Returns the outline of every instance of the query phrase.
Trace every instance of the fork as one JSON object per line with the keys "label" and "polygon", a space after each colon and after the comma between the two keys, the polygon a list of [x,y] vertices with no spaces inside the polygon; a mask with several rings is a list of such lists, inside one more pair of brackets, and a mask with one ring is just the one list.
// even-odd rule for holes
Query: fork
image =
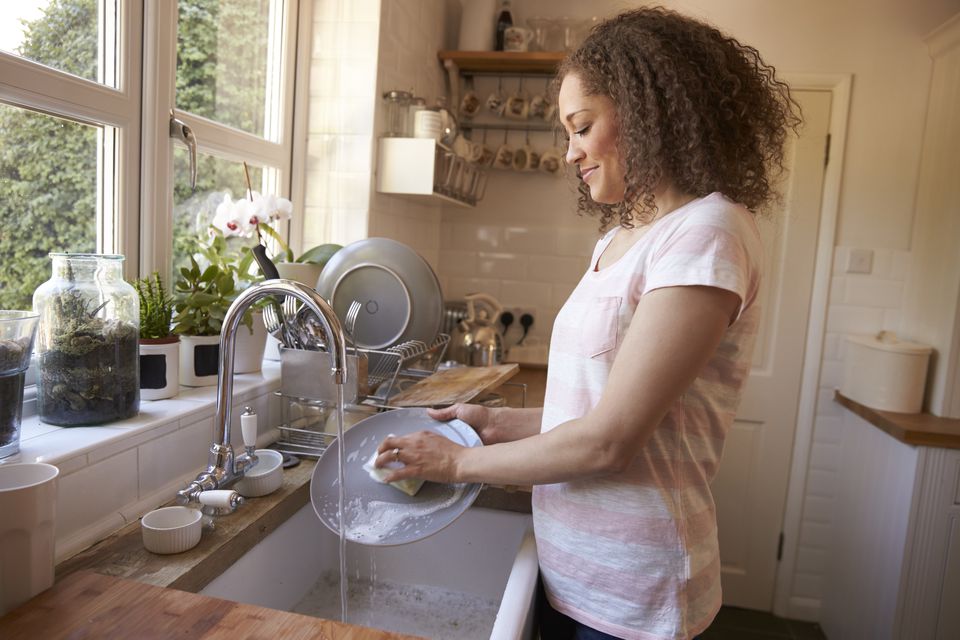
{"label": "fork", "polygon": [[354,331],[359,312],[362,307],[361,303],[355,300],[351,302],[351,303],[345,316],[345,321],[344,326],[347,336],[351,343],[356,344],[354,337]]}

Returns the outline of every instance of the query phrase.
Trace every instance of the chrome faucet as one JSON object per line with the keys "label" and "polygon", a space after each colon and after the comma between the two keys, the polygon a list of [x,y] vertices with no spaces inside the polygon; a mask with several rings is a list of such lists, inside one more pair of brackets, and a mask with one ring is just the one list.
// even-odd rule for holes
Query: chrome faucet
{"label": "chrome faucet", "polygon": [[244,432],[245,452],[235,457],[231,441],[231,421],[234,357],[237,330],[244,314],[256,301],[268,296],[287,295],[299,299],[320,321],[326,333],[328,349],[332,356],[331,374],[335,384],[342,387],[346,374],[346,351],[343,327],[330,305],[313,289],[295,281],[272,279],[251,286],[239,295],[226,312],[221,331],[216,413],[214,421],[215,435],[209,454],[208,467],[184,488],[177,493],[177,503],[199,502],[199,493],[225,488],[242,478],[245,472],[256,464],[254,433],[250,439]]}

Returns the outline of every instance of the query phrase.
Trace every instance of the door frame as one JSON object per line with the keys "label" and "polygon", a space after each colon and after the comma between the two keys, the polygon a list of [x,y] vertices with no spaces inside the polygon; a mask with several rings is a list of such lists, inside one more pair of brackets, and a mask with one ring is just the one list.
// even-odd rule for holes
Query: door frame
{"label": "door frame", "polygon": [[803,358],[800,394],[782,529],[783,534],[782,557],[777,569],[774,586],[774,613],[785,617],[813,620],[818,619],[820,602],[794,598],[792,593],[813,431],[815,425],[823,351],[842,179],[852,79],[852,74],[816,73],[785,73],[781,76],[794,90],[829,91],[832,97],[828,132],[830,137],[829,160],[825,170],[810,309]]}

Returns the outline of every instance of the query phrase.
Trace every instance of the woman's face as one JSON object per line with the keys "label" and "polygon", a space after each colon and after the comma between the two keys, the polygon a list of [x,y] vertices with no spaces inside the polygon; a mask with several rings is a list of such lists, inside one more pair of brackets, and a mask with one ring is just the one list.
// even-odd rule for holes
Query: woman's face
{"label": "woman's face", "polygon": [[579,176],[590,189],[591,198],[598,203],[611,204],[623,201],[626,187],[625,182],[626,167],[617,148],[618,129],[615,106],[611,98],[603,95],[587,95],[577,74],[568,74],[562,81],[558,100],[560,117],[569,137],[566,161],[577,166]]}

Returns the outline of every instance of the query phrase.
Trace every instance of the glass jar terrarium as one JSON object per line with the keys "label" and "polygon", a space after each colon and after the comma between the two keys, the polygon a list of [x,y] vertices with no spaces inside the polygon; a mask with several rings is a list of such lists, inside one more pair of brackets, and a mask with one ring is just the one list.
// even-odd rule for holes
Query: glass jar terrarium
{"label": "glass jar terrarium", "polygon": [[52,277],[35,291],[33,301],[34,311],[41,315],[36,344],[38,364],[38,415],[43,422],[63,426],[95,425],[131,417],[139,412],[139,302],[134,288],[122,279],[123,255],[52,253]]}

